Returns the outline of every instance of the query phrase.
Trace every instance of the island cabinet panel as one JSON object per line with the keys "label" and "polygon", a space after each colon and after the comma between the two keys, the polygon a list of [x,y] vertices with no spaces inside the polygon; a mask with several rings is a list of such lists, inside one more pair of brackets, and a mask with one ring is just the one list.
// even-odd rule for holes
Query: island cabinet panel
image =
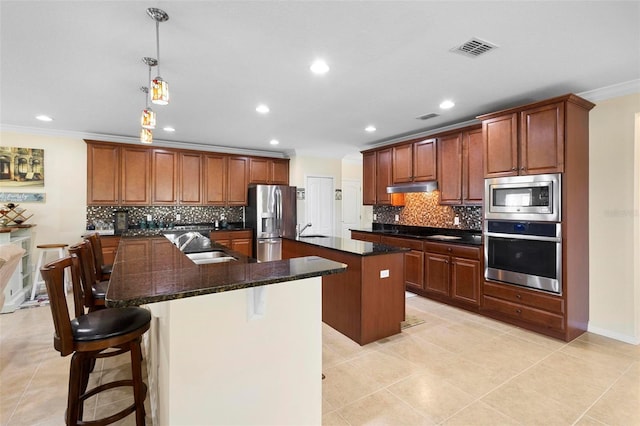
{"label": "island cabinet panel", "polygon": [[248,197],[248,184],[249,158],[241,156],[230,156],[228,159],[227,204],[241,206],[247,205]]}
{"label": "island cabinet panel", "polygon": [[283,159],[274,159],[255,157],[251,157],[249,164],[249,184],[275,184],[288,185],[289,181],[289,160]]}
{"label": "island cabinet panel", "polygon": [[227,179],[228,170],[227,155],[207,154],[204,157],[204,203],[208,205],[225,205],[227,201],[227,195],[228,177]]}
{"label": "island cabinet panel", "polygon": [[120,191],[120,150],[118,146],[110,144],[87,143],[87,203],[91,205],[118,205],[120,200],[119,189]]}
{"label": "island cabinet panel", "polygon": [[179,193],[178,203],[184,205],[203,205],[203,156],[198,153],[191,153],[181,152],[178,154],[179,168]]}
{"label": "island cabinet panel", "polygon": [[176,204],[177,200],[178,153],[173,151],[154,149],[152,152],[152,177],[151,181],[152,189],[152,203],[157,205],[168,204]]}
{"label": "island cabinet panel", "polygon": [[151,154],[149,149],[128,147],[121,147],[121,195],[120,204],[125,205],[150,205],[150,186]]}
{"label": "island cabinet panel", "polygon": [[[404,281],[407,290],[424,290],[424,257],[422,241],[413,239],[384,235],[380,237],[381,244],[407,248],[411,250],[404,253]],[[370,234],[372,238],[376,236]]]}
{"label": "island cabinet panel", "polygon": [[362,185],[363,197],[363,205],[375,205],[377,200],[377,192],[376,169],[377,155],[375,151],[363,153],[363,181]]}
{"label": "island cabinet panel", "polygon": [[322,280],[322,316],[323,322],[360,344],[364,345],[400,332],[401,323],[404,319],[404,306],[403,259],[402,253],[368,255],[364,256],[287,239],[283,239],[282,259],[307,256],[318,256],[346,264],[348,269],[343,273],[324,276]]}

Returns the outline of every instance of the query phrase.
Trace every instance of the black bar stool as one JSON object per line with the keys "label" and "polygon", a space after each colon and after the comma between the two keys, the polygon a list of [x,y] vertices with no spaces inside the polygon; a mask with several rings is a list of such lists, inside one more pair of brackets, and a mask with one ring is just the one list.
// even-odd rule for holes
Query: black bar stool
{"label": "black bar stool", "polygon": [[[47,289],[55,329],[54,346],[62,356],[73,354],[70,365],[69,386],[66,419],[66,425],[107,425],[122,419],[131,413],[136,412],[136,425],[145,425],[144,401],[146,397],[147,388],[142,379],[141,352],[141,337],[149,329],[151,317],[149,310],[137,307],[113,308],[103,309],[84,314],[84,309],[81,285],[79,281],[79,258],[74,254],[47,264],[41,270]],[[103,391],[122,386],[133,386],[134,403],[120,411],[107,417],[93,421],[82,421],[85,400]],[[105,383],[87,391],[89,375],[96,358],[115,356],[130,351],[132,374],[132,379]],[[64,287],[64,275],[66,269],[71,274],[74,298],[75,318],[71,320]]]}

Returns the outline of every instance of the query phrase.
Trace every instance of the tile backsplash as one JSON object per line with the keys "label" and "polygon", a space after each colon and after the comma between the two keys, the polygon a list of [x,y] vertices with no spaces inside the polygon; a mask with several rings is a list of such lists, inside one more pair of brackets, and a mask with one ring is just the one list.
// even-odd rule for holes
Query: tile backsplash
{"label": "tile backsplash", "polygon": [[[401,207],[389,206],[373,206],[373,213],[377,216],[373,223],[382,223],[443,228],[474,230],[482,230],[482,208],[478,206],[453,206],[439,205],[439,190],[428,193],[405,193],[405,206]],[[460,226],[454,225],[454,219],[457,214],[460,220]],[[397,214],[399,221],[395,220]]]}
{"label": "tile backsplash", "polygon": [[[142,219],[146,219],[147,215],[151,215],[153,221],[158,222],[180,224],[211,223],[224,217],[228,222],[243,222],[244,217],[244,207],[198,206],[129,206],[125,207],[111,206],[87,206],[87,225],[101,222],[109,224],[113,222],[113,210],[127,210],[129,225],[137,225]],[[180,216],[180,220],[176,220],[178,213]]]}

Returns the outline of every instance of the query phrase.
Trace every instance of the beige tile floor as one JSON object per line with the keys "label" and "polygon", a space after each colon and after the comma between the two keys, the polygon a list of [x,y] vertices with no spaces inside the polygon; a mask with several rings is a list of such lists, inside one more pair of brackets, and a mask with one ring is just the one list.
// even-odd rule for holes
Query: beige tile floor
{"label": "beige tile floor", "polygon": [[[407,313],[423,318],[424,323],[405,330],[402,334],[361,347],[323,323],[323,425],[427,425],[436,424],[459,425],[640,425],[640,346],[630,345],[589,333],[567,344],[419,297],[407,298]],[[49,308],[22,309],[11,314],[0,315],[0,425],[62,425],[66,400],[69,357],[62,358],[52,347],[52,326]],[[90,399],[86,415],[99,417],[130,402],[122,391],[110,391],[107,395]],[[128,375],[127,357],[121,356],[100,361],[91,377],[94,382]],[[135,424],[133,416],[129,416],[119,424]]]}

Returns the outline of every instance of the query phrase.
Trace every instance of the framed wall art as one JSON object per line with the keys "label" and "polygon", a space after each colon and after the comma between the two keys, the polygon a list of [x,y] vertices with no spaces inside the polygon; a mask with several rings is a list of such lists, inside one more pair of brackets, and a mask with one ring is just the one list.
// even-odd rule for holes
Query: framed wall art
{"label": "framed wall art", "polygon": [[9,187],[13,188],[26,187],[44,187],[44,149],[9,147],[0,146],[0,188],[5,188]]}

